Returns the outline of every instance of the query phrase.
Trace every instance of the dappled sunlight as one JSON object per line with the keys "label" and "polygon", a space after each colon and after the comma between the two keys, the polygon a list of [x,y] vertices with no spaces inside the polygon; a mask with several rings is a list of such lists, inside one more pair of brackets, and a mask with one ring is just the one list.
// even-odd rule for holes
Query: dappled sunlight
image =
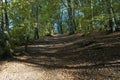
{"label": "dappled sunlight", "polygon": [[120,8],[120,0],[63,0],[1,0],[0,3],[0,80],[120,80]]}
{"label": "dappled sunlight", "polygon": [[[92,35],[87,37],[78,36],[80,38],[75,40],[75,39],[70,42],[60,43],[65,41],[58,40],[62,38],[60,37],[56,40],[52,40],[50,39],[54,39],[54,37],[49,38],[51,41],[47,40],[49,41],[49,44],[45,44],[46,40],[43,45],[41,42],[37,43],[37,45],[33,44],[34,45],[29,45],[28,50],[29,50],[28,53],[29,55],[24,58],[16,57],[15,59],[18,61],[33,64],[34,66],[30,65],[33,67],[38,68],[42,68],[40,67],[50,70],[58,70],[65,71],[64,73],[72,76],[72,78],[70,79],[76,80],[77,78],[84,79],[85,76],[87,78],[85,79],[90,79],[92,77],[96,79],[98,78],[101,79],[107,78],[108,80],[108,76],[115,77],[116,79],[120,77],[116,74],[120,74],[119,69],[120,71],[120,55],[119,51],[120,43],[118,37],[119,39],[119,35],[113,36],[110,34],[111,36],[105,38],[105,34],[103,37],[95,36],[92,37]],[[68,38],[69,41],[75,37],[71,37],[73,38]],[[118,72],[115,71],[118,70]],[[109,74],[106,73],[110,72],[109,73]],[[115,74],[112,73],[114,72]],[[115,38],[112,38],[113,37]]]}
{"label": "dappled sunlight", "polygon": [[18,62],[10,62],[3,65],[5,66],[2,66],[2,70],[3,69],[0,73],[0,76],[1,80],[11,80],[9,79],[14,80],[29,80],[27,79],[32,80],[58,80],[56,79],[63,80],[68,80],[72,78],[73,78],[73,76],[65,73],[59,70],[51,70],[45,69],[41,67],[40,68],[36,67],[33,67],[36,65],[26,63]]}

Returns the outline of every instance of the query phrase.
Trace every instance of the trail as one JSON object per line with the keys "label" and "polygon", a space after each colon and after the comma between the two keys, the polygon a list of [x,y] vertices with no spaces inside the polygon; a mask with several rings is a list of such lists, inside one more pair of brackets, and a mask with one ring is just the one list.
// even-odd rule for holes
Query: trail
{"label": "trail", "polygon": [[0,73],[0,80],[69,80],[69,76],[58,70],[51,70],[45,69],[41,67],[40,68],[36,68],[35,65],[28,64],[16,62],[9,62],[5,64],[4,65],[2,68],[3,69]]}
{"label": "trail", "polygon": [[[120,34],[118,31],[117,33],[113,33],[108,35],[104,34],[102,34],[94,33],[88,36],[82,37],[81,34],[67,35],[62,35],[50,37],[46,37],[40,40],[37,40],[29,45],[28,48],[28,52],[26,55],[22,56],[15,57],[13,60],[9,60],[4,62],[0,65],[0,76],[1,80],[120,80],[120,51],[119,52],[120,44]],[[24,50],[24,46],[21,46],[16,49],[16,54],[22,54]]]}

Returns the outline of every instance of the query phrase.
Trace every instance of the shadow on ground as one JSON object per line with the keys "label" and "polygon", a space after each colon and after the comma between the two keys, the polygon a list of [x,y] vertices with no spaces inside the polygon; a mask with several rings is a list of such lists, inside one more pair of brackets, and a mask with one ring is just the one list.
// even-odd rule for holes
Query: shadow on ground
{"label": "shadow on ground", "polygon": [[[16,58],[18,62],[19,61],[35,64],[37,68],[38,67],[43,67],[49,69],[85,69],[102,68],[119,68],[120,66],[120,50],[119,52],[120,44],[120,36],[116,34],[116,35],[111,34],[109,35],[104,35],[103,37],[99,36],[96,36],[82,37],[79,35],[73,36],[68,38],[64,36],[65,37],[50,37],[45,40],[41,41],[33,42],[35,43],[34,45],[30,45],[28,49],[28,54],[26,58],[22,59],[18,57]],[[18,51],[23,51],[23,48],[22,48]]]}

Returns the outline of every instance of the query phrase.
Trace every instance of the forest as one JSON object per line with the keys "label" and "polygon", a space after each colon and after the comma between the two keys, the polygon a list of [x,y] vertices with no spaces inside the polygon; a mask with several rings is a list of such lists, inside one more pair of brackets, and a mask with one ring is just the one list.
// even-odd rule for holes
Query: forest
{"label": "forest", "polygon": [[119,52],[120,46],[120,0],[0,0],[0,74],[1,80],[120,80],[120,50]]}

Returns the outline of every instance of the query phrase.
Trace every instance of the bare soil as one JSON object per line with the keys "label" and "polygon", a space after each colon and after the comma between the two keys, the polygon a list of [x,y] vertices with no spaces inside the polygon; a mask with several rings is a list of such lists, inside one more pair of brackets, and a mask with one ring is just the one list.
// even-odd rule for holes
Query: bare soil
{"label": "bare soil", "polygon": [[87,36],[81,36],[81,34],[80,33],[72,35],[66,35],[48,36],[43,38],[43,39],[35,41],[28,46],[28,52],[24,54],[24,46],[21,46],[16,49],[16,55],[19,54],[23,56],[15,56],[14,59],[9,60],[5,61],[1,61],[0,68],[0,80],[120,80],[120,32],[113,33],[109,34],[105,34],[104,32],[95,32]]}

